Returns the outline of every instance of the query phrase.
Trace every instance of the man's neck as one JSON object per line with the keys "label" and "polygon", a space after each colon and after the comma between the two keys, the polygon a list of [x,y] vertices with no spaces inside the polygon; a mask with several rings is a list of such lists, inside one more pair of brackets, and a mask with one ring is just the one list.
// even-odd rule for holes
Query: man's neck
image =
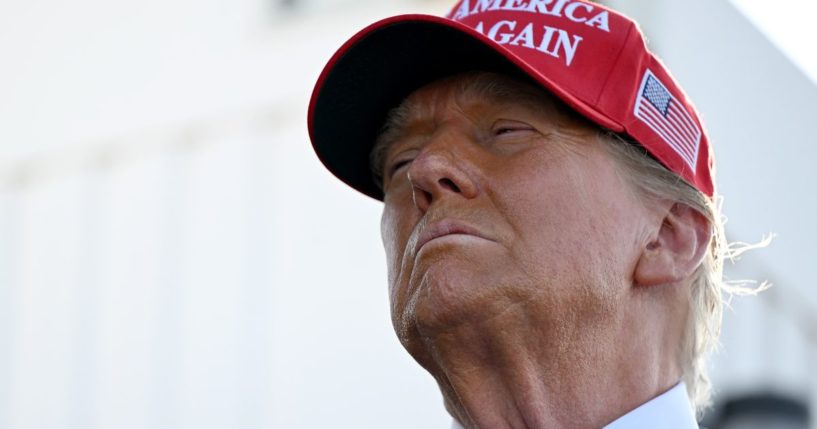
{"label": "man's neck", "polygon": [[[639,359],[638,364],[599,352],[607,347],[590,347],[586,350],[557,351],[551,350],[543,355],[531,353],[530,343],[494,345],[478,351],[474,348],[446,347],[446,342],[440,342],[435,349],[435,367],[432,371],[441,388],[448,411],[467,428],[580,428],[597,429],[670,388],[678,382],[680,373],[672,368],[662,367],[657,355],[650,359]],[[485,347],[484,336],[480,348]]]}

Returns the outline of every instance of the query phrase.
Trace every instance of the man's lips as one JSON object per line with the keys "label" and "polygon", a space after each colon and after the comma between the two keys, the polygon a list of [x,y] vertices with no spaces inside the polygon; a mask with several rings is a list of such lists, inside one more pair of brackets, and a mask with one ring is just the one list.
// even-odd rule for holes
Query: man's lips
{"label": "man's lips", "polygon": [[493,241],[475,228],[461,222],[454,220],[441,220],[427,225],[423,230],[419,236],[415,246],[415,254],[428,242],[441,237],[452,235],[466,235]]}

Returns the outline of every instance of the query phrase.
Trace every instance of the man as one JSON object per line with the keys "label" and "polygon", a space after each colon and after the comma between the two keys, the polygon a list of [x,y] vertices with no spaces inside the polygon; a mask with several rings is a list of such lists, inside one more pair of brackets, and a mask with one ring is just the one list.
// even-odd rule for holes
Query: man
{"label": "man", "polygon": [[696,428],[694,414],[709,400],[704,358],[720,330],[722,226],[714,201],[713,166],[708,141],[696,110],[662,64],[647,50],[638,27],[626,17],[592,2],[561,0],[461,0],[445,18],[417,15],[398,16],[375,23],[348,41],[329,62],[314,90],[309,114],[310,135],[317,154],[330,171],[353,188],[383,201],[382,234],[387,257],[393,325],[404,348],[436,378],[456,428]]}

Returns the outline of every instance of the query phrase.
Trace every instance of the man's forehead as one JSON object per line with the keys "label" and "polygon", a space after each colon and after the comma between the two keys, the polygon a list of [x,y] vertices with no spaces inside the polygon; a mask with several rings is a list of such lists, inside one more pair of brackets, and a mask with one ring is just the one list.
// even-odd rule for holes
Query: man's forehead
{"label": "man's forehead", "polygon": [[545,118],[557,127],[589,129],[599,129],[597,126],[543,88],[526,80],[507,75],[491,72],[473,71],[450,76],[430,83],[414,91],[394,110],[388,116],[384,129],[400,129],[415,121],[433,120],[440,109],[460,109],[466,106],[475,107],[484,107],[483,113],[506,113],[514,111],[532,113],[541,118]]}
{"label": "man's forehead", "polygon": [[557,117],[564,117],[563,112],[569,109],[544,90],[524,81],[505,75],[486,72],[467,72],[446,77],[425,85],[413,91],[395,108],[390,111],[373,151],[377,152],[385,149],[412,127],[417,126],[434,125],[444,116],[453,112],[470,116],[476,109],[485,112],[498,112],[516,108],[523,108],[535,113]]}
{"label": "man's forehead", "polygon": [[469,72],[451,76],[432,82],[413,91],[402,103],[405,107],[411,110],[420,110],[430,108],[442,103],[457,102],[482,102],[494,105],[519,105],[535,109],[549,108],[560,102],[545,90],[530,83],[507,75],[487,72]]}

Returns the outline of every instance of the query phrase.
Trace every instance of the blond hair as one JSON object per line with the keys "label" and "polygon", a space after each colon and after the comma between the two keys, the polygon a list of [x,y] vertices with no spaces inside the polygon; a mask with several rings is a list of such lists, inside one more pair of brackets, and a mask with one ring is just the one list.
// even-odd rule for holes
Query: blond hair
{"label": "blond hair", "polygon": [[623,169],[625,180],[629,181],[642,197],[674,201],[694,209],[703,215],[709,223],[712,233],[708,250],[701,264],[692,275],[689,294],[690,312],[682,344],[681,367],[691,404],[699,418],[711,403],[711,387],[706,364],[708,356],[718,345],[724,306],[728,304],[727,298],[736,295],[754,295],[770,287],[770,283],[762,282],[756,287],[746,287],[747,282],[727,282],[723,275],[724,260],[734,260],[748,250],[764,247],[769,244],[773,236],[769,236],[756,244],[728,243],[725,236],[725,219],[720,210],[722,198],[716,195],[710,198],[658,162],[640,144],[625,136],[602,130],[599,135],[608,151]]}
{"label": "blond hair", "polygon": [[717,343],[720,332],[724,303],[723,292],[731,288],[723,280],[723,263],[728,254],[724,228],[724,220],[720,212],[720,198],[710,198],[667,169],[651,156],[636,142],[608,131],[601,131],[600,136],[604,142],[604,146],[627,174],[623,175],[643,197],[674,201],[685,205],[699,212],[708,220],[712,233],[708,250],[701,264],[693,273],[689,292],[690,312],[682,345],[681,365],[683,372],[683,377],[692,406],[700,414],[710,402],[711,386],[706,367],[706,359]]}

